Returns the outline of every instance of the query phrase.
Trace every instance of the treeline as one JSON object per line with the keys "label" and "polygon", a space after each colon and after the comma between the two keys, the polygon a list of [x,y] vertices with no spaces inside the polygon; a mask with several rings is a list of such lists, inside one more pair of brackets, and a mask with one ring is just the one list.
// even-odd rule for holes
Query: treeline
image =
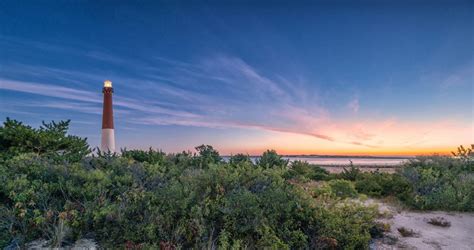
{"label": "treeline", "polygon": [[[99,151],[93,155],[86,139],[67,134],[69,121],[44,124],[38,129],[8,118],[0,129],[0,247],[22,247],[33,240],[46,238],[49,246],[65,246],[80,238],[92,238],[105,248],[171,249],[178,248],[278,248],[344,249],[367,248],[371,238],[377,236],[377,209],[363,205],[354,198],[360,193],[375,197],[395,196],[411,207],[422,209],[448,209],[473,211],[473,163],[468,156],[435,160],[414,160],[396,174],[362,173],[353,167],[340,174],[334,175],[321,168],[299,161],[289,162],[270,149],[254,164],[246,154],[233,155],[226,163],[212,146],[204,145],[196,147],[196,152],[185,152],[170,154],[155,150],[124,150],[119,154],[110,154]],[[321,184],[311,190],[305,190],[301,183],[316,181]]]}

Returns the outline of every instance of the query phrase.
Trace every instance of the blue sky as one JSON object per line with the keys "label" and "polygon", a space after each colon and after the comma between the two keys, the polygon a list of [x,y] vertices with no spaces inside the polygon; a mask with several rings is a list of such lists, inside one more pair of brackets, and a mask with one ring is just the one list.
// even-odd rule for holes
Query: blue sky
{"label": "blue sky", "polygon": [[474,3],[470,1],[324,1],[220,1],[143,1],[139,2],[121,1],[1,1],[0,9],[0,114],[36,125],[45,120],[72,119],[72,133],[89,138],[90,145],[96,146],[100,140],[101,116],[101,89],[103,80],[111,79],[115,89],[114,101],[117,147],[140,148],[151,146],[170,152],[190,149],[199,144],[211,144],[225,154],[241,152],[258,153],[267,148],[274,148],[283,153],[390,154],[443,152],[447,149],[474,142],[474,91]]}

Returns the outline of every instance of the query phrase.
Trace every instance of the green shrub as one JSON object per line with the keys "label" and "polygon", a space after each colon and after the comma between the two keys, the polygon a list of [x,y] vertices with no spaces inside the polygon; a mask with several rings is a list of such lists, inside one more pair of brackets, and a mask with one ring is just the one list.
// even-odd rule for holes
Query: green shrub
{"label": "green shrub", "polygon": [[430,210],[436,209],[447,210],[474,211],[474,191],[472,187],[474,186],[474,164],[470,151],[459,149],[459,154],[455,157],[437,156],[428,156],[418,157],[408,162],[394,174],[377,172],[363,173],[352,166],[350,169],[346,169],[336,177],[355,181],[355,187],[359,193],[365,194],[374,197],[379,197],[394,196],[407,205],[415,209]]}
{"label": "green shrub", "polygon": [[[21,155],[8,161],[6,165],[6,182],[1,190],[5,203],[14,206],[13,214],[15,218],[7,235],[20,238],[23,243],[39,238],[56,239],[59,245],[66,237],[67,228],[71,229],[70,237],[77,238],[90,232],[94,232],[96,239],[104,246],[110,247],[125,244],[168,242],[174,246],[191,247],[204,247],[219,237],[218,233],[224,231],[230,236],[234,245],[240,242],[249,246],[262,247],[305,247],[317,233],[315,209],[309,200],[281,177],[281,171],[244,166],[229,168],[211,165],[205,170],[189,166],[177,176],[164,165],[148,164],[143,165],[121,157],[102,158],[93,158],[66,167],[35,155]],[[8,242],[12,238],[8,238],[3,241]]]}
{"label": "green shrub", "polygon": [[[357,205],[338,205],[329,199],[321,203],[316,201],[296,185],[291,185],[283,176],[288,172],[287,161],[273,151],[266,151],[257,164],[250,164],[245,156],[228,164],[223,162],[218,153],[210,146],[200,146],[196,148],[198,153],[185,152],[166,155],[160,151],[123,150],[122,154],[100,154],[96,156],[86,156],[84,149],[89,147],[84,139],[66,136],[67,123],[36,130],[11,121],[6,128],[2,128],[2,146],[2,159],[0,170],[0,246],[24,247],[26,243],[38,239],[47,239],[51,246],[59,247],[83,237],[93,237],[103,248],[214,248],[218,247],[238,249],[244,248],[303,249],[319,247],[318,242],[342,248],[366,248],[374,218],[370,210]],[[352,197],[356,195],[353,184],[344,180],[332,180],[327,186],[331,193],[341,197]],[[296,163],[294,171],[310,176],[316,173],[327,173],[304,163]],[[41,151],[29,147],[31,138],[52,136],[48,139],[40,139]],[[68,138],[60,151],[50,138]],[[31,135],[11,139],[11,131]]]}
{"label": "green shrub", "polygon": [[243,154],[239,153],[241,154],[232,155],[229,159],[229,163],[233,166],[236,166],[240,164],[246,164],[253,165],[253,163],[249,155],[247,154]]}
{"label": "green shrub", "polygon": [[15,222],[15,215],[12,210],[11,208],[6,207],[2,204],[0,204],[0,248],[3,248],[11,244],[16,248],[16,244],[14,242],[14,235],[11,229]]}
{"label": "green shrub", "polygon": [[43,125],[38,129],[33,128],[15,120],[10,120],[8,117],[0,129],[0,163],[15,156],[25,153],[34,153],[39,155],[43,155],[55,161],[61,161],[76,162],[80,160],[91,152],[87,143],[87,139],[83,139],[76,136],[67,135],[70,121],[64,121],[47,123],[43,122]]}
{"label": "green shrub", "polygon": [[282,156],[278,155],[276,151],[274,150],[266,150],[262,155],[257,161],[257,165],[263,168],[274,168],[278,167],[283,168],[287,167],[289,161],[284,159],[283,158]]}
{"label": "green shrub", "polygon": [[324,180],[330,180],[330,175],[329,171],[321,167],[315,165],[311,165],[312,169],[312,173],[310,178],[313,180],[319,181]]}
{"label": "green shrub", "polygon": [[380,197],[382,196],[383,188],[375,178],[368,177],[357,180],[355,183],[355,187],[359,193],[361,193],[374,197]]}
{"label": "green shrub", "polygon": [[201,168],[205,168],[209,166],[211,164],[216,164],[221,162],[222,158],[220,157],[219,152],[215,150],[212,146],[208,145],[202,145],[195,147],[195,148],[198,154],[194,156],[194,158],[193,163],[197,166]]}
{"label": "green shrub", "polygon": [[383,173],[376,171],[375,172],[361,173],[355,183],[355,186],[358,192],[374,197],[396,196],[403,200],[408,199],[407,196],[411,195],[412,189],[410,183],[404,178],[400,174],[395,174]]}
{"label": "green shrub", "polygon": [[329,175],[328,171],[322,168],[315,165],[314,165],[307,163],[309,162],[296,160],[290,163],[290,168],[286,174],[285,172],[285,178],[289,179],[293,178],[297,178],[301,180],[327,180]]}
{"label": "green shrub", "polygon": [[353,183],[349,181],[345,180],[332,180],[328,182],[328,184],[331,189],[331,193],[336,196],[342,198],[353,198],[357,197],[357,191],[356,191]]}
{"label": "green shrub", "polygon": [[474,191],[472,187],[474,186],[474,161],[468,161],[464,159],[438,156],[430,157],[419,157],[409,162],[398,172],[411,186],[413,190],[410,198],[402,200],[408,205],[418,209],[426,209],[430,210],[434,209],[449,210],[474,211]]}
{"label": "green shrub", "polygon": [[160,151],[154,150],[150,147],[148,151],[138,150],[129,150],[125,149],[121,150],[121,156],[130,159],[132,159],[138,162],[146,162],[152,164],[163,164],[165,161],[166,154],[164,152]]}
{"label": "green shrub", "polygon": [[372,238],[381,238],[385,235],[383,234],[391,231],[391,227],[390,223],[376,222],[374,226],[370,229],[370,233]]}
{"label": "green shrub", "polygon": [[294,172],[294,176],[299,175],[307,177],[309,177],[311,176],[313,172],[311,167],[310,164],[305,161],[301,161],[297,160],[290,163],[290,171]]}
{"label": "green shrub", "polygon": [[337,176],[337,178],[347,180],[354,181],[358,179],[362,174],[362,171],[357,167],[353,165],[352,161],[350,161],[350,163],[349,168],[343,168],[343,171],[335,176]]}
{"label": "green shrub", "polygon": [[335,203],[331,208],[323,211],[322,217],[324,218],[321,224],[320,237],[335,239],[337,243],[337,247],[340,249],[367,249],[371,236],[370,234],[371,230],[375,225],[375,220],[377,212],[377,209],[373,207],[367,207],[358,203],[350,202]]}

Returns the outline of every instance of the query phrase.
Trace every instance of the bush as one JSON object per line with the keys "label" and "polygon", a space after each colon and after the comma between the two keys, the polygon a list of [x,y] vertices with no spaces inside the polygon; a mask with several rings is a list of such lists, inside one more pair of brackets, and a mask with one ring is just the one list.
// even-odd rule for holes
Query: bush
{"label": "bush", "polygon": [[297,160],[290,163],[290,168],[286,174],[285,173],[285,178],[289,179],[294,178],[308,180],[327,180],[329,177],[329,172],[326,170],[322,168],[315,165],[312,165],[305,161],[301,161]]}
{"label": "bush", "polygon": [[357,191],[356,191],[353,183],[349,181],[345,180],[332,180],[328,182],[328,184],[331,190],[331,192],[334,196],[342,198],[353,198],[357,197]]}
{"label": "bush", "polygon": [[195,147],[195,148],[198,153],[198,154],[194,156],[194,163],[195,165],[200,167],[201,168],[205,168],[209,166],[211,164],[215,164],[219,163],[223,160],[222,159],[219,154],[212,146],[208,145],[202,145],[200,146]]}
{"label": "bush", "polygon": [[377,222],[376,222],[374,226],[370,229],[370,233],[372,238],[381,238],[385,235],[383,234],[391,231],[391,226],[389,223]]}
{"label": "bush", "polygon": [[406,164],[398,173],[412,186],[413,191],[411,197],[403,201],[408,205],[418,209],[426,209],[430,210],[434,209],[468,211],[474,211],[474,191],[472,188],[474,185],[474,161],[467,161],[463,159],[449,157],[435,156],[430,157],[419,157]]}
{"label": "bush", "polygon": [[237,155],[233,155],[229,158],[229,162],[232,166],[236,166],[242,164],[246,164],[253,165],[253,163],[249,155],[247,154],[235,154]]}
{"label": "bush", "polygon": [[359,168],[354,166],[351,160],[350,163],[349,168],[343,168],[343,171],[335,176],[337,176],[337,178],[347,180],[354,181],[358,179],[362,174],[362,172]]}
{"label": "bush", "polygon": [[7,118],[0,130],[0,162],[10,159],[18,155],[26,153],[34,153],[39,155],[43,155],[55,161],[61,161],[76,162],[80,160],[91,152],[87,143],[87,139],[83,139],[76,136],[67,135],[70,121],[64,121],[47,123],[43,122],[39,129],[35,129],[20,122]]}
{"label": "bush", "polygon": [[57,236],[57,242],[67,238],[65,234],[57,233],[60,228],[71,228],[70,237],[78,237],[91,231],[104,246],[114,246],[128,242],[139,243],[169,242],[175,246],[190,247],[205,247],[219,237],[219,232],[225,232],[236,243],[239,239],[248,246],[263,247],[277,246],[282,247],[305,247],[317,233],[315,209],[303,194],[285,182],[278,170],[267,170],[251,167],[228,168],[217,166],[210,166],[205,170],[189,167],[180,176],[170,177],[156,165],[140,165],[119,157],[107,159],[106,167],[86,168],[80,164],[74,164],[66,168],[34,155],[24,155],[10,160],[6,166],[9,173],[6,184],[1,191],[7,198],[6,202],[14,205],[15,218],[10,233],[14,236],[21,236],[23,243],[41,237],[52,239]]}
{"label": "bush", "polygon": [[154,150],[150,147],[148,151],[138,150],[129,150],[125,149],[121,150],[121,156],[126,158],[136,160],[134,161],[141,162],[141,163],[146,162],[152,164],[163,164],[165,161],[166,154],[162,151]]}
{"label": "bush", "polygon": [[275,150],[268,150],[263,153],[263,154],[257,161],[257,165],[258,165],[263,168],[273,168],[278,167],[283,168],[287,167],[287,166],[289,162],[288,160],[283,159],[283,157],[277,154]]}
{"label": "bush", "polygon": [[[72,136],[72,143],[62,149],[66,154],[59,152],[57,145],[44,146],[39,152],[27,147],[30,137],[15,138],[15,145],[23,145],[18,152],[13,144],[2,143],[5,157],[0,167],[0,246],[24,247],[26,243],[39,239],[47,239],[50,246],[59,247],[83,237],[92,237],[104,248],[219,248],[250,248],[299,249],[319,247],[318,242],[342,248],[367,247],[374,216],[371,210],[354,204],[319,203],[298,187],[290,184],[283,178],[288,162],[272,151],[266,151],[256,166],[249,163],[245,157],[234,158],[230,164],[222,162],[218,152],[210,146],[198,146],[196,154],[185,152],[166,155],[160,151],[123,150],[121,156],[116,154],[100,154],[96,156],[86,156],[82,150],[76,151],[76,147],[86,141]],[[352,197],[356,194],[353,185],[345,180],[334,180],[327,185],[330,190],[341,197]],[[314,168],[306,168],[306,164],[298,163],[297,172],[311,174]],[[44,132],[18,125],[18,129],[45,136]],[[67,131],[60,129],[65,138]]]}
{"label": "bush", "polygon": [[332,206],[331,209],[325,210],[322,216],[324,218],[321,227],[321,237],[335,239],[339,249],[368,249],[368,244],[371,238],[370,231],[375,225],[374,219],[377,213],[377,209],[373,207],[367,207],[357,203],[345,201],[347,202],[337,203]]}
{"label": "bush", "polygon": [[355,183],[355,186],[358,192],[374,197],[380,198],[378,197],[394,196],[398,197],[402,200],[406,200],[412,194],[412,189],[410,183],[404,178],[401,175],[397,174],[382,173],[375,171],[376,172],[361,173]]}
{"label": "bush", "polygon": [[355,187],[359,193],[361,193],[374,197],[381,197],[382,195],[383,189],[381,185],[377,180],[376,178],[372,178],[372,175],[368,174],[370,175],[366,175],[366,177],[356,181],[355,183]]}
{"label": "bush", "polygon": [[474,191],[472,188],[474,185],[474,160],[472,156],[472,151],[460,147],[454,157],[438,156],[428,156],[418,157],[410,161],[403,166],[395,174],[383,173],[377,171],[366,173],[362,172],[351,164],[349,168],[345,168],[342,173],[336,175],[337,179],[354,181],[357,192],[378,198],[389,196],[394,196],[411,208],[425,210],[439,209],[444,210],[474,211]]}
{"label": "bush", "polygon": [[324,180],[328,180],[331,178],[330,175],[329,171],[321,167],[315,165],[311,165],[312,169],[312,173],[310,177],[313,180],[319,181]]}
{"label": "bush", "polygon": [[298,175],[307,177],[308,179],[312,174],[313,172],[311,167],[310,164],[305,161],[301,161],[297,160],[290,163],[290,171],[294,173],[293,175],[296,176]]}

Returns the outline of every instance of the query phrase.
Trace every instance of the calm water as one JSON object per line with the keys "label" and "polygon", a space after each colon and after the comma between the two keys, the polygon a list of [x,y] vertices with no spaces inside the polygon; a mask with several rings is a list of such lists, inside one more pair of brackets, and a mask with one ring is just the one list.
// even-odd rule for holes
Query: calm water
{"label": "calm water", "polygon": [[[345,165],[349,165],[352,159],[353,165],[366,166],[394,166],[399,165],[408,160],[409,159],[379,158],[352,158],[340,157],[342,158],[334,157],[283,157],[291,161],[297,160],[306,161],[311,164],[322,165],[333,165],[338,166]],[[257,157],[251,157],[254,162],[259,158]],[[228,160],[228,157],[222,157],[226,160]]]}
{"label": "calm water", "polygon": [[354,165],[363,165],[368,166],[366,165],[377,166],[390,166],[399,165],[408,160],[409,159],[404,159],[382,158],[346,158],[324,157],[284,157],[292,161],[297,160],[306,161],[311,164],[322,165],[349,165],[351,160]]}

